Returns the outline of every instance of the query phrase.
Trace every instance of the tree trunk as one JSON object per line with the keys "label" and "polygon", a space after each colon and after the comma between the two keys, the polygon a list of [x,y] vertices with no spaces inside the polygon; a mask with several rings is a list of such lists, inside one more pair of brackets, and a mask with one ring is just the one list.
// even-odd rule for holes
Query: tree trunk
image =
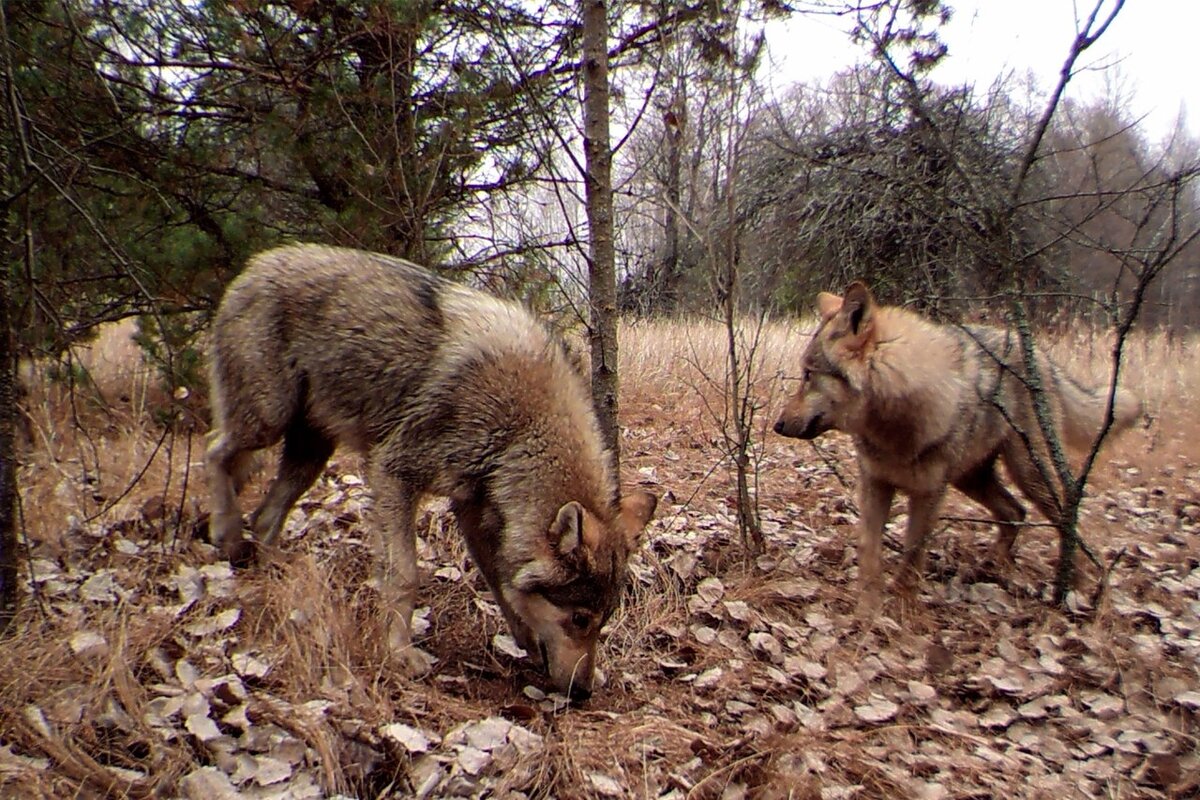
{"label": "tree trunk", "polygon": [[[16,362],[10,315],[11,308],[10,269],[7,263],[0,272],[0,635],[7,629],[15,613],[18,599],[18,560],[17,499],[15,437]],[[0,209],[0,228],[7,236],[21,230],[28,246],[30,233],[27,196],[19,192],[14,194],[11,190],[20,185],[25,175],[28,150],[25,146],[19,100],[13,81],[13,66],[9,49],[9,37],[4,9],[0,7],[0,53],[1,59],[0,86],[3,90],[3,112],[0,116],[11,128],[20,146],[7,153],[6,178],[0,186],[0,195],[20,202],[26,219],[19,219],[15,203]],[[31,258],[32,248],[27,246],[25,255]]]}
{"label": "tree trunk", "polygon": [[18,559],[18,537],[16,508],[17,496],[14,425],[15,417],[15,362],[10,320],[9,272],[5,270],[0,276],[0,633],[4,633],[15,613],[18,595],[17,575]]}
{"label": "tree trunk", "polygon": [[582,0],[582,29],[584,97],[583,105],[584,129],[586,211],[589,231],[589,334],[592,363],[592,391],[602,433],[619,470],[618,395],[618,369],[617,312],[612,200],[607,39],[607,3],[603,0]]}
{"label": "tree trunk", "polygon": [[666,213],[664,221],[666,244],[666,250],[657,284],[651,288],[658,296],[660,310],[671,312],[677,310],[678,296],[680,232],[679,216],[682,202],[681,165],[682,144],[687,111],[686,104],[686,78],[681,76],[678,80],[672,103],[664,119],[664,129],[667,151]]}

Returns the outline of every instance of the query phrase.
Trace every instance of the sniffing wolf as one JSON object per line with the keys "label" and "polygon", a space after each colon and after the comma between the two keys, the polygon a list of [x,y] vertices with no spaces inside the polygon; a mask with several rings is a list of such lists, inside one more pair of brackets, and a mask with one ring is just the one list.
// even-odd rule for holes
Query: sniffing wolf
{"label": "sniffing wolf", "polygon": [[[785,436],[810,440],[833,428],[852,435],[860,468],[860,526],[858,556],[861,588],[860,611],[876,608],[881,594],[881,541],[895,491],[909,495],[909,514],[899,588],[911,593],[923,569],[925,543],[950,484],[990,510],[1000,529],[992,557],[999,566],[1011,565],[1013,545],[1026,510],[999,481],[995,463],[1003,460],[1013,481],[1051,522],[1059,521],[1058,503],[1037,464],[1050,465],[1047,445],[1036,418],[1017,335],[996,328],[938,325],[906,309],[878,306],[866,285],[854,281],[841,297],[823,291],[817,299],[821,322],[803,357],[801,385],[785,404],[774,431]],[[1090,448],[1100,431],[1108,398],[1107,388],[1083,388],[1042,354],[1036,362],[1057,431],[1071,447]],[[1114,396],[1112,433],[1129,428],[1141,413],[1140,399],[1120,388]]]}
{"label": "sniffing wolf", "polygon": [[[256,544],[275,540],[291,507],[319,475],[337,444],[363,452],[374,503],[373,535],[380,554],[381,606],[390,612],[389,643],[415,670],[423,666],[411,648],[411,620],[418,582],[413,511],[423,494],[447,496],[469,550],[523,649],[541,659],[555,687],[580,700],[592,692],[597,635],[618,602],[628,558],[656,506],[656,496],[639,490],[620,499],[610,453],[604,447],[587,385],[564,344],[520,306],[446,280],[408,262],[371,252],[300,244],[259,253],[228,287],[214,320],[210,358],[213,428],[207,453],[212,539],[236,562],[253,555]],[[251,453],[283,440],[279,470],[244,534],[236,496]]]}

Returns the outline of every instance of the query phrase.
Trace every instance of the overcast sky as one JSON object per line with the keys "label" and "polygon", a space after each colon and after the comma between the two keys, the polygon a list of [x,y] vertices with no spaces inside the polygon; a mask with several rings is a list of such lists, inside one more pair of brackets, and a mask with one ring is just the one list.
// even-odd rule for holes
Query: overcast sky
{"label": "overcast sky", "polygon": [[[1143,132],[1155,141],[1169,133],[1182,106],[1187,108],[1188,128],[1200,135],[1200,80],[1196,51],[1200,49],[1200,0],[1129,0],[1105,35],[1079,62],[1094,67],[1116,64],[1106,77],[1096,68],[1074,79],[1069,95],[1079,97],[1106,93],[1105,80],[1122,88],[1132,116],[1145,116]],[[972,82],[984,88],[1002,73],[1032,71],[1042,89],[1051,88],[1076,32],[1076,8],[1091,10],[1092,3],[1069,0],[950,0],[955,15],[942,35],[949,48],[949,56],[933,75],[940,83]],[[767,32],[772,63],[768,68],[778,86],[796,80],[821,80],[863,58],[863,51],[849,43],[837,19],[798,15],[784,23],[772,25]]]}

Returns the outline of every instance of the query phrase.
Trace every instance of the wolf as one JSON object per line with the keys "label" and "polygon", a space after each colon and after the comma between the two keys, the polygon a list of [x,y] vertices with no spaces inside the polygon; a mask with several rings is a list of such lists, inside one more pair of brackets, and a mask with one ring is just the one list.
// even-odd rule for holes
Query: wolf
{"label": "wolf", "polygon": [[[587,384],[567,346],[520,305],[449,281],[407,261],[357,250],[300,243],[259,253],[226,288],[211,329],[210,380],[213,425],[206,453],[211,537],[232,561],[244,562],[277,537],[292,506],[317,478],[337,445],[363,453],[373,502],[372,537],[378,550],[382,606],[389,614],[389,644],[411,671],[422,670],[424,661],[412,647],[411,622],[417,587],[414,512],[422,496],[445,495],[470,553],[521,646],[541,662],[555,687],[577,701],[592,694],[598,633],[616,607],[625,580],[626,564],[655,508],[657,497],[641,490],[620,496],[611,453],[605,448]],[[237,497],[254,452],[283,440],[278,471],[244,532]]]}
{"label": "wolf", "polygon": [[[923,568],[925,542],[951,485],[991,511],[1000,531],[990,558],[1001,568],[1009,566],[1024,507],[999,481],[996,462],[1003,461],[1012,480],[1049,521],[1057,524],[1061,516],[1055,493],[1039,465],[1050,465],[1048,445],[1037,420],[1027,381],[1030,376],[1015,333],[991,327],[940,325],[903,308],[879,306],[865,283],[854,281],[841,296],[823,292],[817,298],[821,322],[803,356],[801,383],[785,403],[773,430],[786,437],[812,439],[831,429],[852,435],[860,471],[860,512],[858,558],[861,590],[858,610],[869,613],[877,608],[881,593],[881,543],[893,496],[898,489],[909,496],[909,515],[898,587],[905,594],[912,594]],[[1041,353],[1035,361],[1056,431],[1070,447],[1089,448],[1100,432],[1108,401],[1108,389],[1083,387]],[[1128,429],[1141,414],[1140,398],[1120,387],[1113,397],[1111,433]]]}

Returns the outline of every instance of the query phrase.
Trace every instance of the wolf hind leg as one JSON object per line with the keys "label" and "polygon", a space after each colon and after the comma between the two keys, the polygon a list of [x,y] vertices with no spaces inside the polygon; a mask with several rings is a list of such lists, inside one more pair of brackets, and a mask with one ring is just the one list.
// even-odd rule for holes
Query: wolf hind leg
{"label": "wolf hind leg", "polygon": [[[1011,440],[1006,444],[1003,454],[1005,464],[1011,477],[1024,494],[1053,525],[1058,526],[1061,520],[1061,499],[1048,483],[1026,446],[1020,441]],[[1052,470],[1048,456],[1042,455],[1039,459],[1047,470]]]}
{"label": "wolf hind leg", "polygon": [[278,470],[262,502],[251,517],[250,525],[260,545],[271,545],[277,537],[293,505],[308,489],[320,474],[335,448],[333,440],[301,418],[294,419],[285,434]]}
{"label": "wolf hind leg", "polygon": [[285,433],[298,401],[286,375],[276,373],[269,384],[247,378],[256,373],[240,359],[218,357],[212,375],[213,427],[205,457],[210,494],[210,539],[234,564],[244,564],[253,557],[253,545],[243,533],[241,513],[237,497],[250,474],[255,452],[275,444]]}
{"label": "wolf hind leg", "polygon": [[368,479],[373,501],[372,537],[377,561],[376,568],[380,594],[380,606],[388,621],[388,648],[399,658],[410,675],[421,674],[429,669],[429,658],[412,644],[412,618],[415,607],[418,578],[414,523],[414,516],[417,497],[410,486],[380,463],[378,455],[369,456]]}
{"label": "wolf hind leg", "polygon": [[1002,569],[1012,566],[1014,544],[1019,532],[1019,523],[1023,522],[1026,516],[1025,508],[1001,483],[995,469],[994,458],[955,481],[954,486],[969,498],[982,505],[993,515],[998,527],[998,534],[989,559]]}
{"label": "wolf hind leg", "polygon": [[220,548],[232,560],[241,546],[242,538],[242,523],[241,510],[237,498],[244,484],[253,453],[261,445],[240,442],[228,434],[224,429],[218,428],[211,436],[205,458],[210,497],[209,537],[211,542]]}

